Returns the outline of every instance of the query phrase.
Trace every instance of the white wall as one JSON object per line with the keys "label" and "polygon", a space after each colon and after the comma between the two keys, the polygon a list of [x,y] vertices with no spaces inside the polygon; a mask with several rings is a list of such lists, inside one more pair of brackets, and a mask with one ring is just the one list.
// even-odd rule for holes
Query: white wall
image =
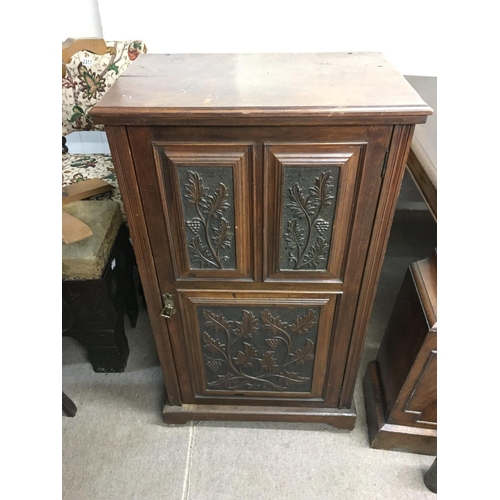
{"label": "white wall", "polygon": [[436,29],[434,17],[435,1],[421,0],[417,3],[398,0],[360,0],[342,1],[307,0],[300,2],[264,0],[239,1],[235,0],[176,1],[147,0],[135,1],[98,0],[105,39],[142,39],[151,53],[261,52],[279,52],[376,51],[383,52],[392,64],[403,74],[412,75],[437,76]]}
{"label": "white wall", "polygon": [[[68,0],[64,2],[64,19],[72,21],[70,22],[59,23],[61,41],[71,38],[94,37],[103,37],[103,33],[99,11],[98,0]],[[67,145],[71,153],[76,154],[102,153],[109,154],[109,148],[105,134],[97,131],[91,132],[73,132],[67,136]]]}
{"label": "white wall", "polygon": [[61,33],[61,41],[71,38],[94,37],[102,37],[103,33],[99,11],[98,0],[67,0],[63,2],[64,18],[65,22],[58,23]]}
{"label": "white wall", "polygon": [[[66,17],[76,21],[63,27],[64,37],[102,36],[107,40],[142,39],[151,53],[263,52],[381,51],[402,74],[411,75],[437,76],[437,58],[434,13],[435,2],[420,0],[418,6],[399,0],[362,0],[340,1],[308,0],[301,2],[262,0],[243,1],[233,0],[194,0],[182,2],[167,0],[78,0],[65,2]],[[67,136],[68,146],[73,153],[93,153],[110,152],[104,133],[75,133]]]}

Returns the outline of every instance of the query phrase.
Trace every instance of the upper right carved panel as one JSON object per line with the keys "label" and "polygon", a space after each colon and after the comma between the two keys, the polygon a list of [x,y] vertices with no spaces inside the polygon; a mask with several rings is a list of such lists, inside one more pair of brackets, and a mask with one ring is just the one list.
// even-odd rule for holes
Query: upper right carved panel
{"label": "upper right carved panel", "polygon": [[352,218],[359,165],[363,155],[365,143],[345,144],[274,144],[265,146],[266,194],[265,212],[267,245],[266,260],[264,267],[265,280],[322,280],[342,282],[342,270],[347,240]]}
{"label": "upper right carved panel", "polygon": [[279,270],[291,270],[312,269],[327,270],[328,256],[335,213],[339,175],[339,166],[300,169],[289,166],[284,168],[282,216],[280,261]]}

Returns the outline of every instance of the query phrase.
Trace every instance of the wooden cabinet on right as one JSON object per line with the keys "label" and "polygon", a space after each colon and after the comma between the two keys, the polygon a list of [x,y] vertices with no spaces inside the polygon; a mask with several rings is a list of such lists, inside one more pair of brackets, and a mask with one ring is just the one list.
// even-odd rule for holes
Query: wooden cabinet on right
{"label": "wooden cabinet on right", "polygon": [[436,278],[437,257],[435,252],[430,258],[413,263],[408,270],[375,361],[369,363],[364,379],[364,390],[370,445],[374,448],[432,455],[436,455],[437,437],[437,294]]}

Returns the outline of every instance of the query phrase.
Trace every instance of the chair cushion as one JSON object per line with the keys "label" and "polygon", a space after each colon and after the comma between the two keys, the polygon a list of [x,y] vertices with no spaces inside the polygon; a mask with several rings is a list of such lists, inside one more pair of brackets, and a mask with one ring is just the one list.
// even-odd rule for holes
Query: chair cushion
{"label": "chair cushion", "polygon": [[111,155],[97,154],[90,155],[76,154],[62,154],[62,172],[63,176],[62,183],[62,187],[84,180],[98,178],[103,180],[114,186],[114,190],[89,198],[92,200],[112,200],[119,203],[123,219],[126,220],[123,204],[116,177]]}
{"label": "chair cushion", "polygon": [[64,210],[89,226],[94,234],[90,238],[70,245],[62,244],[62,279],[100,279],[106,265],[122,221],[119,204],[113,201],[92,201],[86,200],[73,202],[63,206]]}
{"label": "chair cushion", "polygon": [[[104,55],[96,54],[83,50],[74,54],[65,66],[66,74],[62,81],[62,136],[66,135],[75,130],[104,130],[103,125],[95,125],[88,114],[92,108],[130,64],[137,58],[139,54],[147,51],[145,44],[141,41],[127,41],[106,41],[108,49]],[[88,64],[91,59],[92,64]]]}

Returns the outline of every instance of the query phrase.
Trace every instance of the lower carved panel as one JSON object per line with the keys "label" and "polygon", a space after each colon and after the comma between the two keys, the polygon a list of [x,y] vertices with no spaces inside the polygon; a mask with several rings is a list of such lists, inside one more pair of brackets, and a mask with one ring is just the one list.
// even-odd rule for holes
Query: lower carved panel
{"label": "lower carved panel", "polygon": [[179,294],[179,313],[171,318],[170,325],[175,333],[182,326],[185,357],[183,361],[190,383],[190,392],[185,394],[186,404],[245,404],[252,399],[252,404],[278,402],[287,400],[300,401],[307,406],[323,403],[335,408],[341,377],[332,377],[328,357],[332,352],[335,311],[337,302],[341,294],[337,292],[322,293],[248,291],[181,290]]}
{"label": "lower carved panel", "polygon": [[319,307],[267,307],[211,306],[197,308],[197,318],[201,340],[206,386],[209,391],[228,390],[302,392],[310,392],[312,387],[312,379],[318,332]]}

